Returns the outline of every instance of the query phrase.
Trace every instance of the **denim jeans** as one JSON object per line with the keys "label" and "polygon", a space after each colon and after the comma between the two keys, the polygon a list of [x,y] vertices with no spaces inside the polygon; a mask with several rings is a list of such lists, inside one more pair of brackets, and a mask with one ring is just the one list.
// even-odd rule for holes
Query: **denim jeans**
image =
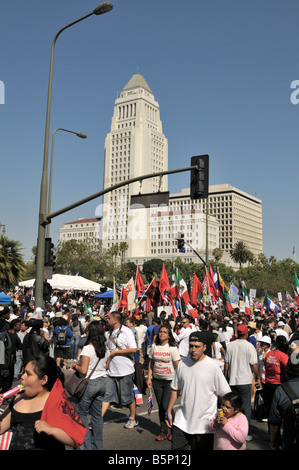
{"label": "denim jeans", "polygon": [[19,378],[19,377],[23,363],[23,354],[22,350],[17,350],[16,355],[16,362],[14,366],[14,380],[18,380]]}
{"label": "denim jeans", "polygon": [[[88,384],[83,396],[76,406],[77,411],[84,425],[87,429],[87,433],[83,444],[80,448],[80,450],[102,450],[102,434],[103,428],[102,405],[103,398],[106,390],[106,377],[101,377],[99,378],[91,379]],[[91,418],[92,433],[90,432],[89,425],[88,414]]]}
{"label": "denim jeans", "polygon": [[230,387],[232,391],[237,392],[241,395],[242,399],[243,409],[243,411],[248,421],[248,425],[250,424],[251,414],[251,400],[252,384],[247,384],[249,385],[231,385]]}
{"label": "denim jeans", "polygon": [[78,348],[81,337],[82,336],[73,336],[71,339],[71,359],[77,359],[78,352]]}

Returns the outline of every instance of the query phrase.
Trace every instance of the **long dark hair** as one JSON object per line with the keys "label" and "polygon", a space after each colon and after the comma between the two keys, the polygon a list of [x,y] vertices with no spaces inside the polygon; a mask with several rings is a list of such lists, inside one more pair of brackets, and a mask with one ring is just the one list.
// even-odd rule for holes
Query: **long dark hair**
{"label": "long dark hair", "polygon": [[241,395],[237,392],[229,392],[222,397],[222,403],[225,401],[229,401],[234,409],[235,410],[239,410],[239,412],[242,408],[243,402],[242,404],[242,399]]}
{"label": "long dark hair", "polygon": [[[160,325],[160,329],[163,328],[167,329],[168,331],[169,337],[168,342],[169,346],[175,346],[176,344],[174,337],[173,337],[171,325],[167,323]],[[159,333],[158,333],[155,340],[155,344],[159,345],[161,344],[160,340]]]}
{"label": "long dark hair", "polygon": [[34,366],[34,371],[40,381],[45,375],[49,378],[47,382],[44,387],[50,392],[58,377],[61,381],[64,386],[64,375],[61,369],[57,366],[56,362],[53,358],[48,355],[42,355],[35,358],[31,361]]}
{"label": "long dark hair", "polygon": [[85,344],[85,345],[92,344],[95,350],[97,357],[100,359],[104,358],[104,357],[106,353],[106,339],[104,330],[100,322],[96,321],[92,321],[87,327],[87,340]]}

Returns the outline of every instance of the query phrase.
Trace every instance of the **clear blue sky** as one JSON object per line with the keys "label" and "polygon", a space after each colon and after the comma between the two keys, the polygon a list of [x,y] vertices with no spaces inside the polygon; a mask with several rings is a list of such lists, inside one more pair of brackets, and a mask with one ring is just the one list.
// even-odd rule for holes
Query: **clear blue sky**
{"label": "clear blue sky", "polygon": [[[299,226],[297,213],[299,161],[299,105],[291,103],[291,83],[299,78],[299,0],[112,0],[114,7],[111,12],[99,17],[93,16],[62,33],[55,47],[54,74],[50,136],[59,127],[86,133],[89,137],[85,141],[65,132],[57,132],[55,142],[52,211],[102,190],[105,137],[110,128],[115,99],[132,75],[139,71],[144,76],[160,105],[161,118],[169,149],[169,170],[189,165],[191,155],[210,154],[210,184],[228,183],[263,200],[263,250],[267,257],[273,255],[280,259],[293,256],[292,250],[295,245],[299,261]],[[25,257],[30,258],[32,246],[36,244],[46,111],[46,104],[51,42],[59,29],[93,10],[100,2],[89,0],[22,0],[0,1],[0,80],[5,86],[5,103],[0,105],[0,156],[1,166],[0,223],[5,224],[7,236],[22,243]],[[62,224],[80,217],[94,217],[99,200],[91,202],[53,220],[50,232],[56,244]],[[189,186],[189,172],[168,177],[170,192]]]}

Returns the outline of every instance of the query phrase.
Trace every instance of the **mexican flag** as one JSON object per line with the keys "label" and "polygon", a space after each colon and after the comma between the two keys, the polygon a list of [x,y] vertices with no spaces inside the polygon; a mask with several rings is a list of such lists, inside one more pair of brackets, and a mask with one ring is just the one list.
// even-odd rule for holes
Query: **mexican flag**
{"label": "mexican flag", "polygon": [[88,301],[87,300],[84,306],[84,309],[87,315],[90,315],[88,316],[92,317],[92,310]]}
{"label": "mexican flag", "polygon": [[251,313],[249,300],[248,295],[246,290],[245,281],[240,280],[240,284],[243,298],[244,302],[245,309],[245,313],[246,315],[250,315]]}
{"label": "mexican flag", "polygon": [[180,273],[177,268],[176,273],[176,278],[179,289],[179,294],[181,298],[182,298],[186,305],[190,303],[190,299],[186,283],[182,277]]}
{"label": "mexican flag", "polygon": [[295,277],[296,289],[298,295],[299,293],[299,281],[298,277],[296,273],[296,270],[295,273]]}
{"label": "mexican flag", "polygon": [[174,265],[173,267],[171,279],[171,300],[175,299],[175,298],[179,299],[179,289],[176,276],[176,269]]}

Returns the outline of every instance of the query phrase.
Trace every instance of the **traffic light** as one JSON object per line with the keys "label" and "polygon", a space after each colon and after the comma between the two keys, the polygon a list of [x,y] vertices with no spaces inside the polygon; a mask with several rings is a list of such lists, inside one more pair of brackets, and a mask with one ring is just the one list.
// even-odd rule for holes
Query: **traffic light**
{"label": "traffic light", "polygon": [[193,156],[191,159],[191,166],[197,166],[197,169],[191,169],[190,190],[190,195],[191,199],[199,199],[208,197],[209,189],[209,155],[202,155],[200,156]]}
{"label": "traffic light", "polygon": [[51,238],[45,238],[45,253],[44,266],[50,266],[54,269],[56,257],[53,251],[54,245]]}
{"label": "traffic light", "polygon": [[178,233],[177,246],[178,250],[181,252],[185,253],[184,238],[184,234],[180,233],[179,235]]}

